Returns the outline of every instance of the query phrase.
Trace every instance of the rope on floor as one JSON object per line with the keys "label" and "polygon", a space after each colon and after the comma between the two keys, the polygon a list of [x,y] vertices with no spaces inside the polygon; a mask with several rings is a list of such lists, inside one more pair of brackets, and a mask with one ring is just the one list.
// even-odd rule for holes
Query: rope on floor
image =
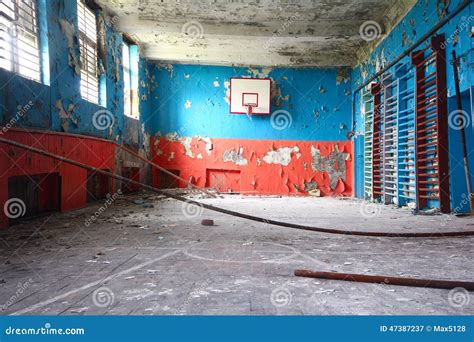
{"label": "rope on floor", "polygon": [[279,221],[246,214],[222,208],[192,200],[142,183],[119,175],[114,173],[96,168],[61,156],[38,148],[0,137],[0,143],[16,147],[45,156],[85,169],[122,181],[137,185],[148,190],[176,200],[217,212],[232,216],[241,218],[257,222],[289,228],[316,232],[340,235],[365,236],[370,237],[390,237],[413,238],[440,238],[466,236],[474,236],[474,231],[427,232],[398,233],[390,232],[381,232],[359,231],[343,230],[315,227]]}

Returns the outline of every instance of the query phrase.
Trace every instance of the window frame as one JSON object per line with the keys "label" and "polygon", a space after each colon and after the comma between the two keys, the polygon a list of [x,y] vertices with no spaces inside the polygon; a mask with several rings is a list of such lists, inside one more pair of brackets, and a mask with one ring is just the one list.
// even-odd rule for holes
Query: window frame
{"label": "window frame", "polygon": [[[124,85],[124,114],[125,116],[136,120],[140,120],[140,115],[138,94],[139,86],[137,70],[138,72],[138,61],[134,57],[134,52],[138,46],[124,35],[122,47],[122,65]],[[137,66],[131,65],[135,61],[137,62]],[[125,56],[125,51],[126,49],[129,55]],[[127,66],[126,61],[129,61]]]}
{"label": "window frame", "polygon": [[82,0],[77,0],[78,39],[79,43],[81,67],[80,82],[80,92],[83,99],[89,102],[99,105],[100,83],[98,60],[98,39],[97,16],[93,10]]}
{"label": "window frame", "polygon": [[[133,117],[132,92],[132,85],[130,53],[130,45],[124,40],[122,47],[122,67],[123,71],[124,91],[124,115],[128,117]],[[126,62],[126,61],[128,61],[128,66]]]}
{"label": "window frame", "polygon": [[[2,35],[0,38],[0,49],[6,51],[5,55],[0,55],[0,68],[7,70],[25,78],[31,80],[41,83],[42,79],[42,64],[39,9],[38,0],[11,0],[12,8],[8,6],[5,2],[0,3],[0,19],[4,22],[3,29],[0,28]],[[10,14],[2,10],[4,8],[10,10]],[[8,24],[8,27],[4,27]]]}

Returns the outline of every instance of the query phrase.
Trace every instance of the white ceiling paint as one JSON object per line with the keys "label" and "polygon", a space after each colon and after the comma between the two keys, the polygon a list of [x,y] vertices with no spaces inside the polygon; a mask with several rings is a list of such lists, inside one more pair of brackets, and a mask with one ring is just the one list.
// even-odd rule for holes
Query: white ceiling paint
{"label": "white ceiling paint", "polygon": [[376,22],[380,28],[381,37],[385,28],[392,25],[417,1],[413,0],[217,0],[210,1],[174,0],[97,0],[110,13],[117,16],[113,21],[116,29],[134,35],[141,43],[144,56],[150,60],[167,63],[206,64],[210,65],[323,67],[338,66],[351,66],[355,64],[358,52],[368,45],[359,32],[362,26],[369,21]]}

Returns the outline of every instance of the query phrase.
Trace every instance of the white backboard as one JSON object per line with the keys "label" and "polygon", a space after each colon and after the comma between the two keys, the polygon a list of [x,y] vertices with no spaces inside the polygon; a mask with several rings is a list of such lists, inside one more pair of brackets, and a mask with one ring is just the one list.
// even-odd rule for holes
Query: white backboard
{"label": "white backboard", "polygon": [[256,106],[252,108],[252,114],[271,114],[271,80],[267,78],[262,79],[248,78],[230,78],[230,113],[235,114],[247,114],[248,110],[245,104],[256,104]]}

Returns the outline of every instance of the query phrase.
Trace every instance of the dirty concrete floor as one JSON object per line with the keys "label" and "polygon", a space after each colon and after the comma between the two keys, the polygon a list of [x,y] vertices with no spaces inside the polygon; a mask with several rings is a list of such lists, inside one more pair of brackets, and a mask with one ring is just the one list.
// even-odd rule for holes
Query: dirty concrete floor
{"label": "dirty concrete floor", "polygon": [[[100,201],[84,209],[64,214],[54,214],[16,224],[0,235],[0,303],[2,314],[77,315],[155,315],[206,314],[266,315],[405,314],[474,314],[474,299],[471,292],[445,290],[298,278],[293,276],[294,269],[305,268],[314,270],[474,281],[474,260],[473,237],[430,239],[374,238],[330,235],[282,228],[230,217],[145,193],[121,197],[103,211],[93,223],[86,225],[84,221],[106,206]],[[456,218],[444,215],[428,216],[413,216],[409,210],[366,204],[352,199],[340,200],[333,198],[295,198],[226,196],[223,200],[205,199],[206,202],[263,216],[319,226],[346,229],[405,231],[430,227],[434,230],[455,228],[474,229],[474,218]],[[201,218],[212,218],[216,226],[201,226]]]}

